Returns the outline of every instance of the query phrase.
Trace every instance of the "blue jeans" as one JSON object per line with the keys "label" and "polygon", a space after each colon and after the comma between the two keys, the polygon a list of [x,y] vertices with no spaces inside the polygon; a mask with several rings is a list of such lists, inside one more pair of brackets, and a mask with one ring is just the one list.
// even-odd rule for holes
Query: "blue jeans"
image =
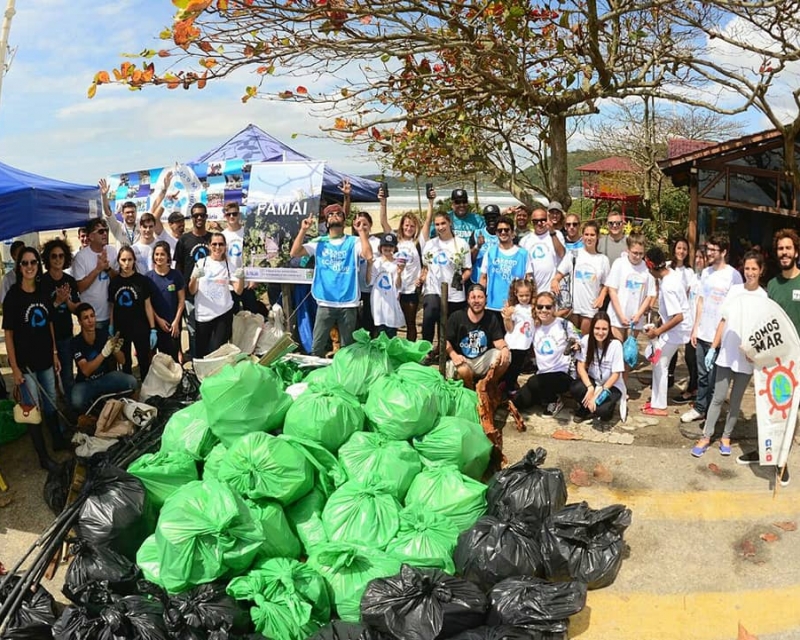
{"label": "blue jeans", "polygon": [[56,341],[56,347],[60,364],[61,364],[60,379],[64,397],[69,401],[74,383],[73,360],[73,352],[71,344],[71,338],[64,338],[66,339]]}
{"label": "blue jeans", "polygon": [[183,318],[188,333],[189,345],[189,351],[190,357],[195,358],[196,342],[196,326],[195,305],[193,300],[185,299],[185,312]]}
{"label": "blue jeans", "polygon": [[130,392],[135,390],[138,384],[135,377],[121,371],[112,371],[96,379],[80,382],[76,382],[72,390],[71,401],[74,408],[80,412],[85,412],[97,398],[105,394]]}
{"label": "blue jeans", "polygon": [[[56,385],[54,368],[51,367],[45,370],[31,373],[24,373],[25,384],[21,389],[23,401],[27,403],[36,404],[40,409],[45,417],[53,416],[56,412],[56,408],[53,403],[56,397]],[[36,383],[38,381],[45,393],[41,394],[39,388]],[[50,397],[42,397],[44,395]]]}

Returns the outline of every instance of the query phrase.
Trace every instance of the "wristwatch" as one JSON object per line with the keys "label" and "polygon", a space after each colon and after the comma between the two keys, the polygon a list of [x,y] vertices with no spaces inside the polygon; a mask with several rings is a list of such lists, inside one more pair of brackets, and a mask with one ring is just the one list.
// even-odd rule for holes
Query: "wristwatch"
{"label": "wristwatch", "polygon": [[550,231],[549,234],[551,237],[556,236],[556,231]]}

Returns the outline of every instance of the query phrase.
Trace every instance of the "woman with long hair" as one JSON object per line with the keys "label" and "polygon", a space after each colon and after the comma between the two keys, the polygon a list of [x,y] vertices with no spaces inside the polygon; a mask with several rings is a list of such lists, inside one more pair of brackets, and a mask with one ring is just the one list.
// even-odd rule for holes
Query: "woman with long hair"
{"label": "woman with long hair", "polygon": [[[53,325],[53,309],[49,294],[41,284],[42,266],[39,253],[33,247],[24,247],[17,255],[15,264],[16,282],[10,289],[3,302],[3,325],[5,342],[14,384],[19,387],[23,403],[38,405],[43,421],[50,431],[54,450],[66,449],[68,444],[60,430],[55,404],[56,390],[55,376],[61,371]],[[41,424],[29,424],[28,428],[41,468],[51,470],[56,465],[47,452]]]}
{"label": "woman with long hair", "polygon": [[151,355],[151,350],[155,348],[157,337],[151,297],[151,286],[149,280],[142,274],[138,273],[136,265],[136,254],[132,247],[125,245],[119,249],[117,258],[118,266],[118,274],[110,282],[108,295],[111,306],[110,315],[109,336],[113,337],[117,331],[123,339],[122,352],[125,359],[122,368],[125,373],[132,374],[132,345],[136,350],[141,379],[145,379],[149,370]]}
{"label": "woman with long hair", "polygon": [[157,241],[154,246],[152,256],[154,268],[145,275],[152,282],[151,300],[157,332],[157,350],[170,356],[177,361],[180,349],[181,321],[185,306],[185,280],[179,271],[171,267],[171,252],[169,243],[165,241]]}
{"label": "woman with long hair", "polygon": [[618,402],[625,401],[626,390],[623,375],[625,368],[621,342],[613,337],[609,315],[600,309],[592,319],[587,334],[581,339],[580,350],[576,356],[577,379],[571,385],[571,394],[579,405],[574,415],[573,422],[581,422],[594,418],[607,422],[611,420]]}
{"label": "woman with long hair", "polygon": [[[681,276],[689,303],[689,321],[693,326],[697,290],[699,283],[699,279],[690,259],[688,240],[684,237],[679,237],[673,241],[669,266]],[[689,377],[686,389],[671,399],[675,404],[684,404],[693,402],[697,394],[697,370],[696,349],[688,340],[684,347],[684,360],[688,371]],[[669,362],[668,377],[670,388],[674,383],[674,377],[678,356],[677,351]],[[702,264],[706,262],[703,257]]]}
{"label": "woman with long hair", "polygon": [[241,268],[232,272],[227,261],[226,238],[221,232],[213,232],[210,239],[210,256],[197,261],[188,283],[188,290],[195,298],[195,308],[197,325],[195,357],[202,358],[229,341],[232,336],[233,310],[233,300],[231,289],[240,295],[244,287],[244,274]]}

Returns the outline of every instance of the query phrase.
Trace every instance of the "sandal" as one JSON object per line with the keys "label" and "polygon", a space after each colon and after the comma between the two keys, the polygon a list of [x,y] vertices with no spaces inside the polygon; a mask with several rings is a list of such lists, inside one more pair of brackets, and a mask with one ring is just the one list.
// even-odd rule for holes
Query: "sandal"
{"label": "sandal", "polygon": [[[724,438],[720,440],[719,452],[723,456],[730,456],[732,452],[731,444],[730,443],[730,439]],[[724,443],[727,442],[727,444]]]}
{"label": "sandal", "polygon": [[643,406],[641,410],[643,414],[650,416],[664,417],[669,415],[666,409],[660,409],[654,408],[648,404]]}
{"label": "sandal", "polygon": [[691,455],[697,458],[700,458],[707,451],[710,446],[710,440],[705,438],[704,438],[697,441],[696,445],[691,449]]}

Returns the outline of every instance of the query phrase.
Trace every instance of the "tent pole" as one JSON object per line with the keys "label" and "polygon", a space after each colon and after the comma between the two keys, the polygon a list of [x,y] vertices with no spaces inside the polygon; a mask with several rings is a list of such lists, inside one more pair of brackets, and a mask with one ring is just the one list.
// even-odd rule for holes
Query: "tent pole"
{"label": "tent pole", "polygon": [[15,9],[15,0],[8,0],[3,20],[2,27],[0,31],[0,94],[2,90],[2,84],[4,76],[7,70],[6,63],[6,58],[8,51],[8,43],[11,21],[16,12]]}

